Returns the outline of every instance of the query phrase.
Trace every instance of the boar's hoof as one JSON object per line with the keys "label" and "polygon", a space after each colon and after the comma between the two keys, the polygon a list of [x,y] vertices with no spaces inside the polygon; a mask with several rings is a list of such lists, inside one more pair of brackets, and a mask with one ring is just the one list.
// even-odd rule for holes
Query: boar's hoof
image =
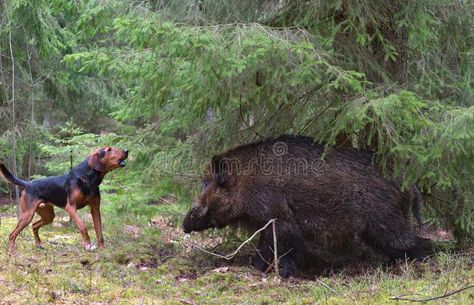
{"label": "boar's hoof", "polygon": [[268,268],[269,267],[268,263],[263,260],[260,256],[261,255],[256,254],[256,255],[250,258],[250,265],[256,269],[262,272],[265,272]]}
{"label": "boar's hoof", "polygon": [[[296,274],[297,270],[296,264],[294,260],[290,258],[282,258],[279,262],[279,275],[284,278],[290,277]],[[265,274],[274,270],[273,265],[271,266],[265,261],[258,255],[251,257],[250,262],[251,266]]]}

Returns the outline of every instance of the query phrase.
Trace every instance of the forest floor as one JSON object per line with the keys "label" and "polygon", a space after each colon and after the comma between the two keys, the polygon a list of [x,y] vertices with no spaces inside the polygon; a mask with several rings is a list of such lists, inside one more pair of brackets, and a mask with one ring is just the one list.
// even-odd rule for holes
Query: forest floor
{"label": "forest floor", "polygon": [[[189,243],[195,243],[222,253],[231,253],[240,243],[236,237],[226,237],[221,233],[194,234],[186,236],[181,232],[177,219],[158,216],[151,219],[129,217],[122,219],[111,219],[107,214],[103,216],[106,249],[87,252],[80,248],[80,235],[61,212],[52,225],[44,227],[39,231],[46,249],[35,249],[31,228],[25,229],[17,240],[18,252],[17,257],[8,257],[5,252],[8,233],[13,229],[17,219],[10,213],[2,214],[0,232],[0,304],[243,304],[395,304],[408,302],[393,299],[397,297],[420,300],[445,295],[474,284],[474,251],[456,252],[440,251],[423,263],[402,263],[389,269],[375,266],[365,266],[344,269],[308,279],[280,279],[273,275],[265,277],[248,265],[248,256],[252,251],[251,247],[244,248],[231,262],[204,253]],[[474,304],[474,288],[470,288],[433,301],[432,304]],[[90,215],[82,212],[82,217],[86,220],[90,235],[94,235]]]}

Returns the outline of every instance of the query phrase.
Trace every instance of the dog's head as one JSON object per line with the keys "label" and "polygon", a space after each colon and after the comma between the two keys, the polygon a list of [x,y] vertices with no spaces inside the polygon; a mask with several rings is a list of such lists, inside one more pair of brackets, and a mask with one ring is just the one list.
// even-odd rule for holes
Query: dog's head
{"label": "dog's head", "polygon": [[115,169],[119,167],[124,167],[126,163],[125,162],[128,156],[128,150],[120,149],[108,146],[102,148],[96,149],[89,157],[88,163],[89,167],[104,174]]}

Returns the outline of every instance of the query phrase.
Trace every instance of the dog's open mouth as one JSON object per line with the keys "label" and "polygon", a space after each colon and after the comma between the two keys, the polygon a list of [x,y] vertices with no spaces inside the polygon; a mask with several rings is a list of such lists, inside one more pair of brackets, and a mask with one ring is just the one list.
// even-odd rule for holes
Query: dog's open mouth
{"label": "dog's open mouth", "polygon": [[120,167],[124,167],[126,164],[125,160],[122,159],[118,161],[118,163]]}

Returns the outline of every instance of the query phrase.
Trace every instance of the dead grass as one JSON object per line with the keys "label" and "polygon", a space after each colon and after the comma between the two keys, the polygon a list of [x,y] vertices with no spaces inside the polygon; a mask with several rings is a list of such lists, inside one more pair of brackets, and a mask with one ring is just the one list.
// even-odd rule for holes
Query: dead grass
{"label": "dead grass", "polygon": [[[247,304],[395,304],[389,297],[403,295],[416,299],[439,295],[474,283],[473,253],[439,253],[425,263],[405,263],[389,270],[372,266],[360,266],[342,269],[310,280],[294,279],[280,281],[274,277],[262,277],[260,273],[248,267],[248,254],[253,250],[249,246],[231,262],[209,256],[183,243],[183,235],[177,226],[164,217],[157,216],[149,221],[115,221],[112,226],[104,216],[107,248],[103,251],[84,252],[80,247],[80,237],[73,227],[56,222],[55,226],[44,227],[40,232],[45,244],[46,249],[35,249],[31,229],[23,231],[18,240],[18,257],[10,258],[5,255],[7,235],[15,223],[15,217],[2,217],[0,236],[3,245],[0,249],[0,304],[7,304]],[[237,241],[211,233],[188,236],[192,241],[227,254],[238,245]],[[469,289],[446,298],[431,302],[435,304],[474,304],[474,289]]]}

